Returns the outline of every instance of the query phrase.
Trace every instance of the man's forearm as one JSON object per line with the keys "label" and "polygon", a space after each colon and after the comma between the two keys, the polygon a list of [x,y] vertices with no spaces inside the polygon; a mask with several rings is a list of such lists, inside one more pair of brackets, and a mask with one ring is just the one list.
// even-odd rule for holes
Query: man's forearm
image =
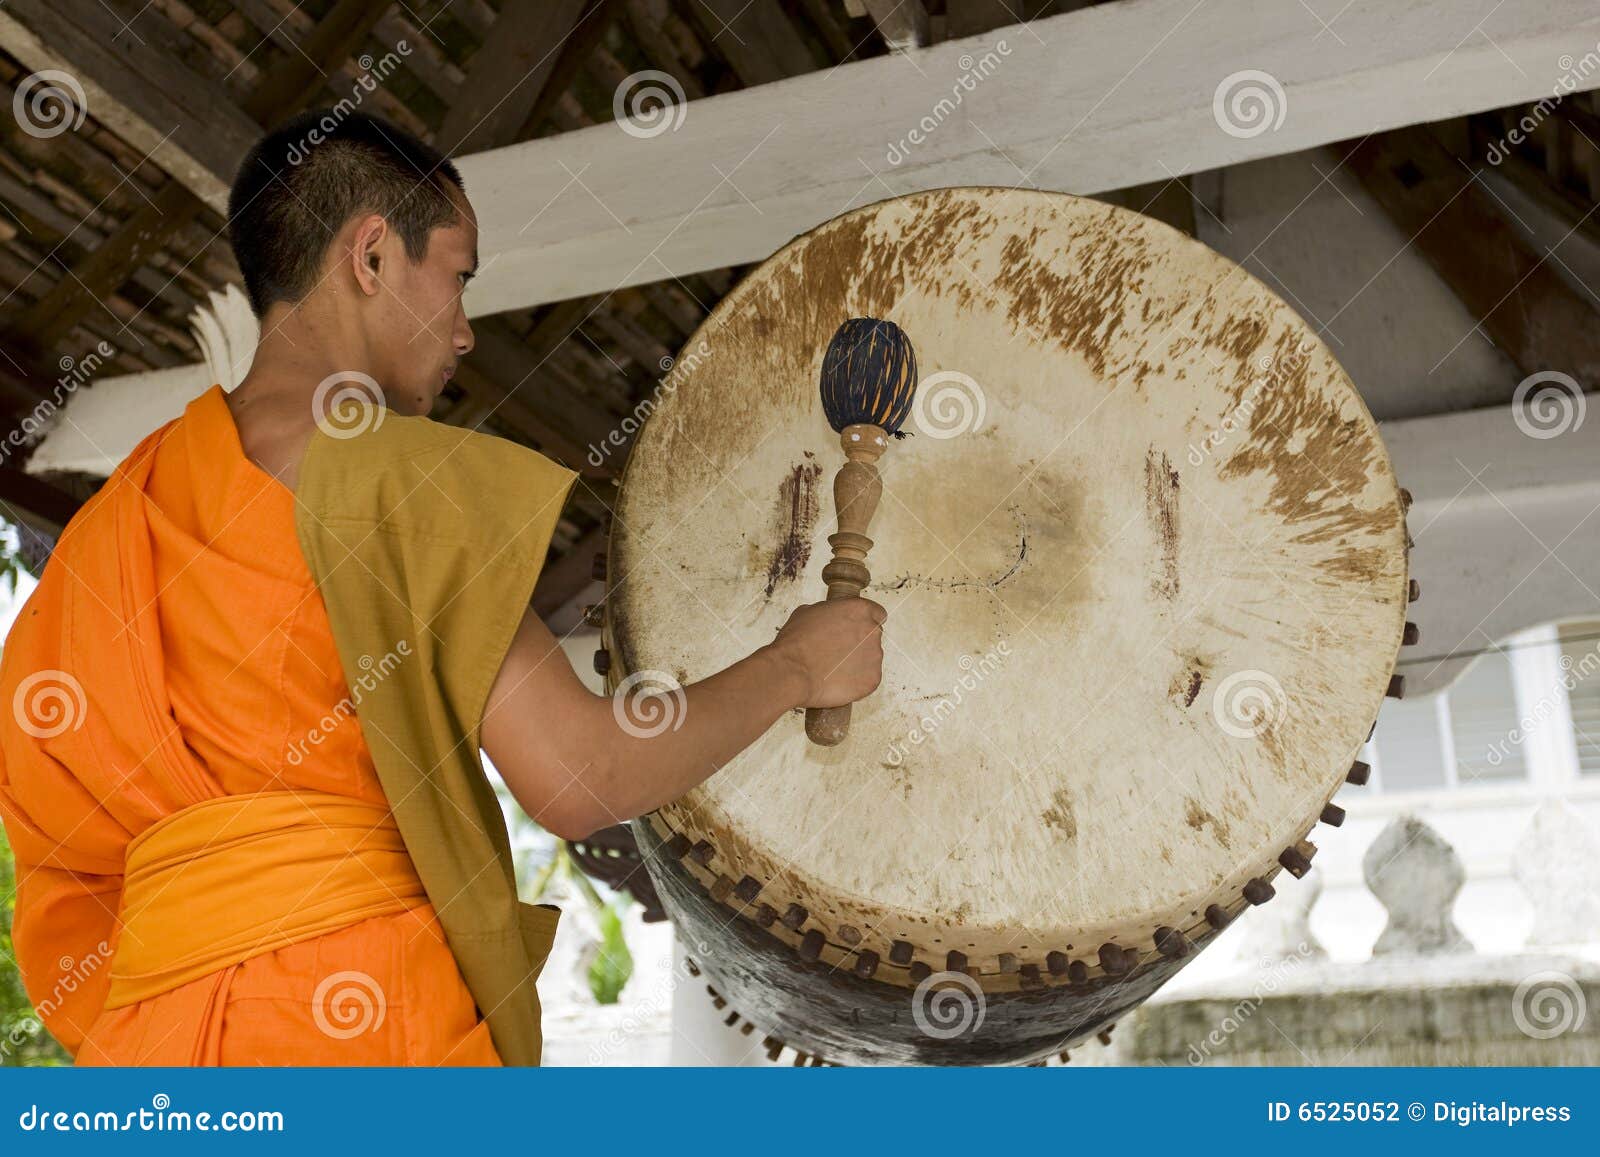
{"label": "man's forearm", "polygon": [[669,803],[706,779],[765,732],[781,715],[804,705],[808,688],[803,670],[771,644],[718,673],[686,687],[681,699],[671,693],[651,704],[619,696],[600,705],[607,715],[598,728],[596,759],[579,778],[607,817],[597,827],[638,816]]}
{"label": "man's forearm", "polygon": [[780,716],[799,707],[851,703],[875,690],[881,677],[883,607],[870,599],[859,598],[803,604],[792,611],[774,641],[708,678],[652,697],[648,684],[608,697],[594,694],[578,679],[550,631],[531,609],[526,613],[489,693],[480,739],[514,795],[531,816],[552,832],[572,840],[656,809],[682,796],[762,736]]}

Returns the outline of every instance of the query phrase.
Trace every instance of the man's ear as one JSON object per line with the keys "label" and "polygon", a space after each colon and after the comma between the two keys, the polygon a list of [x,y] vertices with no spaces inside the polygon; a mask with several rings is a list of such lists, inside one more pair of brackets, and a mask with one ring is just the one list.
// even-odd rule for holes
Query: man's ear
{"label": "man's ear", "polygon": [[356,225],[350,249],[350,258],[354,277],[361,292],[369,296],[375,296],[381,288],[387,271],[384,264],[383,243],[389,235],[388,224],[381,215],[371,214],[359,221]]}

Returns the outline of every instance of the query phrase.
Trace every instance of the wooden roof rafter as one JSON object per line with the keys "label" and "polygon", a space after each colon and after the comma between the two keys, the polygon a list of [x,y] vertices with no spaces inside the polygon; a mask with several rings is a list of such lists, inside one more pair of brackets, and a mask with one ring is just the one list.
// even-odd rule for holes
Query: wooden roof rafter
{"label": "wooden roof rafter", "polygon": [[1499,202],[1479,184],[1471,169],[1463,165],[1423,126],[1415,126],[1367,137],[1342,153],[1345,164],[1467,308],[1484,334],[1526,375],[1552,370],[1572,376],[1586,392],[1600,388],[1600,316],[1590,302],[1563,281],[1555,265],[1520,236]]}

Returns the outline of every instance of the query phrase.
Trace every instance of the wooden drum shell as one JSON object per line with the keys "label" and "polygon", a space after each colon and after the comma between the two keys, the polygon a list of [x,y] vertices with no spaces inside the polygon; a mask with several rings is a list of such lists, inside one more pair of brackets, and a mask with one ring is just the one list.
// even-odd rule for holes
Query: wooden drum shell
{"label": "wooden drum shell", "polygon": [[[1120,978],[1099,973],[1080,985],[1051,979],[1037,987],[975,993],[941,980],[937,969],[922,990],[854,974],[851,951],[841,945],[828,945],[815,963],[801,960],[794,947],[759,926],[748,914],[736,915],[716,899],[665,846],[649,816],[632,825],[659,895],[688,956],[739,1016],[801,1053],[834,1063],[930,1065],[1018,1064],[1049,1059],[1111,1025],[1177,973],[1216,933],[1208,931],[1184,960],[1154,957]],[[936,991],[941,985],[950,992],[950,1003],[940,1013]]]}

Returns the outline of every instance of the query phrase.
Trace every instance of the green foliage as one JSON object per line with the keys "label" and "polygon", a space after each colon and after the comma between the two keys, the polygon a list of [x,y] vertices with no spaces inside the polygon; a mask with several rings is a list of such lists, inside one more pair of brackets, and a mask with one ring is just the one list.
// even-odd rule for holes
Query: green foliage
{"label": "green foliage", "polygon": [[[14,861],[4,829],[0,824],[0,1067],[66,1064],[71,1060],[39,1022],[25,989],[15,958],[11,934],[16,895]],[[32,574],[17,552],[16,528],[0,519],[0,586],[7,599],[15,597],[19,580],[24,573]]]}
{"label": "green foliage", "polygon": [[20,549],[20,530],[12,523],[0,518],[0,589],[7,600],[15,597],[21,577],[26,574],[35,579],[39,577],[30,567]]}
{"label": "green foliage", "polygon": [[579,960],[587,960],[586,978],[592,994],[598,1004],[615,1004],[633,973],[634,962],[625,938],[623,916],[635,901],[629,892],[606,889],[607,896],[603,897],[593,881],[577,866],[567,840],[555,840],[551,857],[533,872],[522,893],[528,902],[538,902],[558,874],[566,886],[569,894],[583,897],[595,918],[600,937],[586,946]]}
{"label": "green foliage", "polygon": [[588,972],[589,986],[598,1004],[616,1004],[622,991],[633,972],[633,959],[623,935],[622,916],[629,902],[629,898],[619,896],[597,913],[601,939]]}
{"label": "green foliage", "polygon": [[7,550],[0,553],[0,588],[3,588],[6,598],[15,597],[20,577],[26,573],[30,573],[21,558]]}
{"label": "green foliage", "polygon": [[549,834],[525,814],[497,773],[490,776],[508,820],[515,859],[520,898],[531,903],[541,901],[550,885],[559,875],[570,895],[581,895],[595,916],[600,938],[585,948],[584,957],[588,959],[586,975],[591,992],[598,1004],[615,1004],[633,973],[634,962],[625,938],[622,918],[634,901],[630,893],[605,888],[605,895],[576,865],[568,843]]}
{"label": "green foliage", "polygon": [[11,938],[12,919],[15,903],[15,882],[13,858],[2,827],[0,827],[0,1067],[51,1065],[70,1063],[70,1059],[39,1022],[24,987],[16,965]]}

